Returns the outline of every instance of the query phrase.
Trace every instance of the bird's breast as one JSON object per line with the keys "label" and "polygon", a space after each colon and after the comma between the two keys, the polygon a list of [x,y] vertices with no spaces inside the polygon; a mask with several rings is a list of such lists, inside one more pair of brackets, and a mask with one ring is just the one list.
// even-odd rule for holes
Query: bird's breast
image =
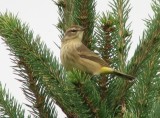
{"label": "bird's breast", "polygon": [[62,65],[66,68],[64,69],[71,70],[74,66],[75,64],[78,59],[77,49],[76,51],[77,47],[81,44],[80,43],[74,42],[67,42],[69,43],[62,44],[60,52],[60,57]]}

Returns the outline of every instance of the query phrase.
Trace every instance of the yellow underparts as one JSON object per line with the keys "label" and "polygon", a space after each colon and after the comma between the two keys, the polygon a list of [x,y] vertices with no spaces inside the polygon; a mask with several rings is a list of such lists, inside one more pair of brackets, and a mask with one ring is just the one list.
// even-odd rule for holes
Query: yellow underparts
{"label": "yellow underparts", "polygon": [[114,69],[107,67],[102,67],[100,70],[100,74],[104,73],[109,74],[113,73],[114,71]]}

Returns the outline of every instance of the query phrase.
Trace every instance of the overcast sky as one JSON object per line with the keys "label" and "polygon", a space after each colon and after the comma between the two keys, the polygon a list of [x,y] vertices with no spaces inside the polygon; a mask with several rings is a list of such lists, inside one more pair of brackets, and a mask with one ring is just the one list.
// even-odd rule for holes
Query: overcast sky
{"label": "overcast sky", "polygon": [[[18,15],[19,18],[24,22],[28,23],[30,27],[30,29],[33,29],[35,35],[40,34],[41,38],[54,53],[57,57],[58,59],[59,55],[59,49],[54,45],[53,41],[60,45],[60,41],[58,36],[59,32],[58,31],[55,27],[54,25],[56,25],[58,21],[58,14],[57,12],[58,10],[56,6],[52,1],[53,0],[0,0],[0,12],[4,13],[6,10]],[[130,14],[130,18],[129,21],[132,22],[131,28],[133,31],[132,44],[131,49],[129,53],[129,57],[131,57],[134,53],[134,51],[139,41],[139,38],[142,34],[144,28],[145,28],[144,24],[143,19],[148,18],[150,17],[148,16],[153,14],[151,10],[150,3],[151,5],[151,0],[130,0],[132,10]],[[14,96],[15,96],[18,101],[22,104],[26,102],[25,97],[21,91],[20,86],[21,88],[21,85],[17,80],[13,79],[18,77],[13,74],[13,68],[12,70],[11,66],[15,65],[11,62],[9,54],[4,43],[0,39],[0,61],[1,69],[0,67],[1,73],[0,80],[4,86],[6,83],[6,86],[12,94]],[[107,9],[108,1],[113,1],[111,0],[97,0],[97,12],[106,11]],[[59,118],[63,118],[64,116],[60,111],[59,114]],[[23,106],[26,110],[27,109],[24,104]]]}

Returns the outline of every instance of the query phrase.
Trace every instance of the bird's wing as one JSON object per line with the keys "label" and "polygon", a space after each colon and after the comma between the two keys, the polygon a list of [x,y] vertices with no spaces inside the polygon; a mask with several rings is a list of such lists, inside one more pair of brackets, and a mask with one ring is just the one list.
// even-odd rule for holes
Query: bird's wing
{"label": "bird's wing", "polygon": [[89,49],[83,44],[78,47],[77,48],[78,54],[81,58],[85,58],[86,59],[91,60],[98,63],[103,66],[108,66],[108,65],[105,61],[92,51]]}

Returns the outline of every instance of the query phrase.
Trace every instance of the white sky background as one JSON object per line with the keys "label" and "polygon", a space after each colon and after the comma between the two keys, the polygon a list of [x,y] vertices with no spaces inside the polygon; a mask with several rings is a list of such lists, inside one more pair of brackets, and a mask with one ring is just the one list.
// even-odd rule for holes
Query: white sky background
{"label": "white sky background", "polygon": [[[40,34],[41,38],[54,53],[58,58],[59,56],[59,49],[54,45],[53,41],[54,41],[59,45],[60,45],[60,41],[58,36],[59,32],[54,25],[56,25],[58,21],[58,15],[57,10],[58,12],[57,6],[51,1],[53,0],[0,0],[0,12],[3,13],[7,10],[15,14],[15,15],[18,14],[18,18],[20,18],[24,24],[24,22],[29,23],[30,29],[33,29],[35,35]],[[6,83],[6,86],[12,94],[17,99],[19,103],[23,104],[24,109],[29,109],[22,103],[26,103],[25,97],[22,92],[20,88],[22,84],[13,78],[20,78],[13,74],[13,69],[10,67],[14,65],[10,60],[9,51],[6,50],[6,47],[2,40],[0,40],[0,80],[4,86]],[[132,10],[130,13],[130,17],[129,21],[132,21],[131,30],[133,30],[132,44],[131,49],[129,53],[129,57],[131,57],[134,53],[134,51],[139,41],[139,36],[141,36],[144,28],[145,28],[143,20],[144,19],[150,17],[147,15],[152,15],[151,7],[150,6],[151,0],[130,0],[131,2]],[[109,0],[97,0],[97,11],[99,12],[108,10],[107,9],[107,5]],[[62,115],[62,112],[59,112],[59,118],[64,118],[64,115]]]}

